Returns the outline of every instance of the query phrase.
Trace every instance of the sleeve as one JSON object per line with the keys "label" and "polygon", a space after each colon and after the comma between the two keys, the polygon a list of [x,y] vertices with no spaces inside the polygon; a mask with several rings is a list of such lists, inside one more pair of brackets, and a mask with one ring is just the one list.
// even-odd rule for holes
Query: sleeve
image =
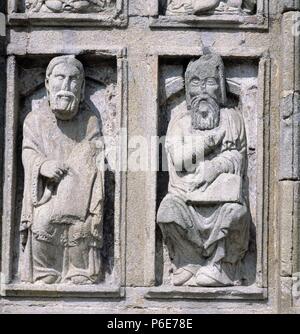
{"label": "sleeve", "polygon": [[104,184],[105,162],[105,150],[103,138],[101,137],[101,133],[99,123],[99,121],[97,117],[93,115],[89,120],[88,127],[88,140],[95,146],[96,152],[96,163],[97,171],[95,179],[93,186],[92,191],[90,206],[90,214],[100,216],[102,220],[102,213],[104,197]]}
{"label": "sleeve", "polygon": [[[86,130],[87,135],[86,139],[90,141],[99,140],[97,139],[101,137],[100,123],[99,125],[100,121],[98,118],[90,109],[85,106],[83,112],[84,110],[84,118],[83,122],[87,124],[87,132]],[[86,116],[86,120],[85,118]]]}
{"label": "sleeve", "polygon": [[185,113],[180,113],[172,119],[169,124],[167,133],[166,138],[165,147],[168,158],[168,163],[175,167],[175,171],[180,172],[186,170],[190,170],[197,167],[193,163],[193,158],[197,152],[200,157],[203,152],[199,150],[204,146],[199,142],[202,142],[202,138],[190,135],[186,135],[184,130],[189,119],[188,115]]}
{"label": "sleeve", "polygon": [[22,220],[22,228],[24,228],[24,223],[31,224],[32,220],[32,216],[33,208],[38,202],[42,192],[42,184],[40,176],[40,170],[41,166],[46,160],[46,158],[42,151],[42,147],[41,139],[38,134],[38,129],[36,119],[34,116],[29,114],[24,123],[23,128],[22,160],[24,169],[24,191],[23,200],[21,222]]}
{"label": "sleeve", "polygon": [[[94,235],[95,239],[93,244],[101,248],[103,245],[103,221],[105,193],[104,185],[105,175],[105,169],[104,158],[105,154],[104,150],[104,146],[100,147],[102,148],[98,148],[98,153],[96,158],[97,170],[96,176],[93,184],[89,209],[89,216],[92,221],[92,225],[96,226],[98,231],[97,235]],[[94,233],[92,230],[92,234]]]}
{"label": "sleeve", "polygon": [[222,144],[221,153],[217,157],[213,159],[213,163],[217,166],[218,170],[223,173],[237,174],[242,176],[244,172],[246,156],[246,135],[244,122],[243,117],[240,111],[235,109],[226,109],[227,115],[225,119],[225,135]]}
{"label": "sleeve", "polygon": [[242,176],[243,176],[244,168],[244,155],[239,152],[240,151],[234,150],[229,150],[223,152],[215,158],[211,160],[211,161],[221,175],[221,173],[236,174]]}
{"label": "sleeve", "polygon": [[104,172],[105,174],[104,167],[105,169],[104,162],[104,152],[102,149],[98,154],[96,160],[97,168],[97,172],[94,183],[93,184],[92,192],[90,204],[90,213],[94,215],[102,216],[102,211],[104,199]]}

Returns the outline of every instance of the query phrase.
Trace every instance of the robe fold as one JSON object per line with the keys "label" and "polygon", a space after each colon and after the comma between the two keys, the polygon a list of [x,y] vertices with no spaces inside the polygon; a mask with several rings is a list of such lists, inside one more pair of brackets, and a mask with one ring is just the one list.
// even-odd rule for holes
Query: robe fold
{"label": "robe fold", "polygon": [[[191,185],[201,179],[204,169],[212,165],[224,173],[239,175],[244,182],[246,162],[246,137],[243,119],[239,110],[233,109],[220,109],[220,124],[215,130],[197,131],[191,129],[191,114],[187,112],[181,112],[171,119],[167,132],[166,145],[169,173],[169,192],[160,205],[157,216],[157,221],[160,227],[173,264],[176,270],[185,268],[196,273],[201,267],[218,263],[226,273],[223,275],[227,285],[241,279],[240,264],[248,249],[249,237],[249,215],[247,201],[246,187],[243,185],[242,203],[218,202],[218,193],[216,193],[216,203],[188,203],[186,195],[190,191]],[[185,141],[194,131],[197,136],[202,137],[204,156],[204,167],[190,171],[178,171],[174,159],[176,150],[180,150]]]}
{"label": "robe fold", "polygon": [[[23,266],[21,276],[22,280],[29,282],[34,282],[48,275],[57,276],[58,281],[74,276],[83,275],[93,281],[99,274],[100,267],[99,250],[102,245],[102,216],[104,197],[104,152],[98,148],[103,146],[97,117],[84,104],[78,113],[72,120],[66,121],[58,120],[50,109],[47,101],[45,100],[40,110],[33,111],[26,117],[23,127],[23,139],[22,158],[25,174],[23,203],[21,221],[21,230],[28,228],[29,234],[28,241],[25,248]],[[48,179],[40,174],[41,167],[45,161],[55,160],[65,164],[68,168],[66,175],[58,183]],[[93,235],[92,228],[96,225],[100,229],[96,239]],[[76,247],[81,249],[81,256],[74,256],[72,261],[72,254],[77,252]]]}

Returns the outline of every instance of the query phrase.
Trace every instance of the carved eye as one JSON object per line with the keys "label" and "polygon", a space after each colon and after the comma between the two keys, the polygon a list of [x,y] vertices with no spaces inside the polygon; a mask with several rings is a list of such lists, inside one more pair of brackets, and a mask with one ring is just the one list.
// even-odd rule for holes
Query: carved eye
{"label": "carved eye", "polygon": [[64,78],[64,76],[62,75],[58,75],[55,77],[59,80],[63,80]]}
{"label": "carved eye", "polygon": [[199,86],[201,84],[201,80],[197,78],[193,78],[191,81],[191,84],[197,86]]}
{"label": "carved eye", "polygon": [[208,85],[213,85],[211,86],[216,85],[217,85],[217,83],[216,79],[212,78],[208,78],[206,82]]}

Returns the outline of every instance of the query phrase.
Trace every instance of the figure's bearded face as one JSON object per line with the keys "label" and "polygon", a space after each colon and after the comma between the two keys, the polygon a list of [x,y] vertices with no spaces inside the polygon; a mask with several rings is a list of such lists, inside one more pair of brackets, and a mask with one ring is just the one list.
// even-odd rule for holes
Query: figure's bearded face
{"label": "figure's bearded face", "polygon": [[210,130],[215,128],[219,126],[220,118],[220,108],[216,101],[207,94],[203,94],[198,96],[193,99],[191,104],[192,118],[192,125],[193,129],[198,130]]}
{"label": "figure's bearded face", "polygon": [[46,83],[50,107],[58,119],[65,120],[69,120],[73,118],[78,112],[81,98],[81,94],[83,86],[83,75],[77,67],[69,63],[61,63],[56,66],[48,79]]}
{"label": "figure's bearded face", "polygon": [[218,103],[222,102],[221,101],[221,89],[219,79],[214,77],[204,77],[199,74],[195,73],[189,82],[188,87],[188,95],[189,93],[191,99],[194,99],[193,98],[201,95],[206,94],[212,98]]}
{"label": "figure's bearded face", "polygon": [[214,77],[204,77],[199,74],[199,75],[195,72],[188,85],[188,93],[191,100],[192,122],[192,128],[199,130],[211,130],[219,125],[220,115],[221,90],[220,86],[219,79]]}

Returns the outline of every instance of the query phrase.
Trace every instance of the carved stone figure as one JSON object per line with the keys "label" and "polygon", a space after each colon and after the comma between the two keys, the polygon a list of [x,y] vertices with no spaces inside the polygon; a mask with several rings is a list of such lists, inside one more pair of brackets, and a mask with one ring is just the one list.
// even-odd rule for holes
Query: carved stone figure
{"label": "carved stone figure", "polygon": [[157,218],[173,267],[173,284],[178,286],[185,285],[214,287],[221,286],[241,285],[243,277],[242,272],[242,261],[248,249],[249,239],[250,217],[247,201],[247,188],[245,181],[247,150],[246,136],[243,118],[239,108],[227,108],[224,66],[221,57],[215,54],[203,55],[200,59],[190,63],[186,72],[186,93],[187,109],[172,116],[168,128],[166,140],[166,148],[169,172],[169,192],[160,205]]}
{"label": "carved stone figure", "polygon": [[256,0],[195,0],[167,0],[166,9],[166,15],[175,15],[186,14],[201,15],[204,13],[211,13],[215,11],[229,12],[232,11],[241,11],[251,13],[254,11],[256,4]]}
{"label": "carved stone figure", "polygon": [[114,7],[116,2],[113,0],[26,0],[26,7],[29,12],[44,12],[61,13],[65,12],[78,13],[94,13],[101,12]]}
{"label": "carved stone figure", "polygon": [[102,225],[104,194],[104,167],[103,145],[97,118],[84,102],[84,90],[85,82],[83,65],[73,56],[63,56],[55,58],[49,63],[46,74],[46,82],[47,96],[41,109],[30,112],[24,121],[22,158],[25,174],[25,180],[21,224],[21,240],[24,252],[24,259],[21,274],[22,281],[34,283],[40,282],[48,284],[70,282],[77,284],[87,284],[96,283],[101,276],[101,265],[100,250],[102,246]]}

